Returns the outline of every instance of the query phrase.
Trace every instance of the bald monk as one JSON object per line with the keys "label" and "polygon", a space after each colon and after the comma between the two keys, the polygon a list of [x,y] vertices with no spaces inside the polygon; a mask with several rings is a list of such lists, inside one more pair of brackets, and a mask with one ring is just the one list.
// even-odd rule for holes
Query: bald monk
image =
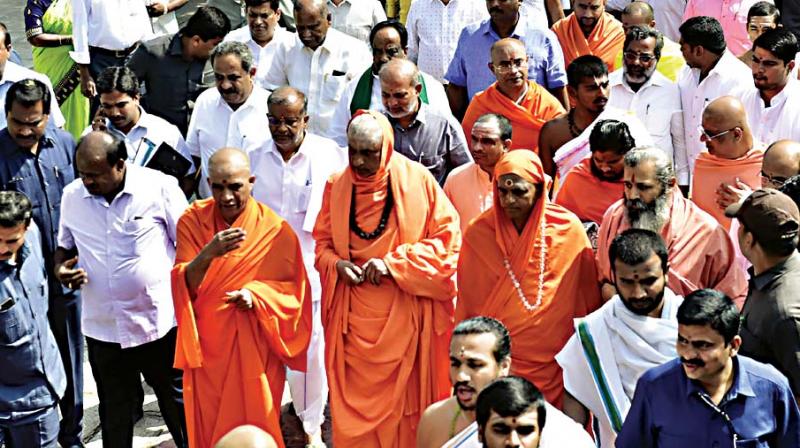
{"label": "bald monk", "polygon": [[720,196],[720,191],[726,189],[727,185],[742,183],[753,189],[761,188],[761,169],[763,154],[760,144],[755,144],[744,107],[739,99],[729,96],[723,96],[711,102],[703,112],[701,140],[706,144],[707,152],[699,153],[693,172],[690,196],[691,200],[711,215],[727,229],[731,227],[731,218],[726,217],[724,213],[727,201]]}
{"label": "bald monk", "polygon": [[607,208],[621,197],[623,192],[623,156],[637,145],[626,124],[616,120],[601,120],[593,128],[589,138],[591,156],[583,160],[569,171],[565,177],[554,201],[574,213],[583,222],[601,223]]}
{"label": "bald monk", "polygon": [[348,128],[349,167],[328,181],[313,235],[316,241],[316,266],[322,281],[323,324],[326,332],[326,369],[328,376],[334,445],[341,447],[378,448],[409,447],[415,444],[418,419],[427,406],[449,394],[447,343],[453,325],[454,271],[461,243],[458,215],[433,177],[424,166],[393,153],[393,133],[388,120],[377,111],[357,111]]}
{"label": "bald monk", "polygon": [[311,293],[297,236],[286,222],[266,206],[250,197],[254,181],[247,156],[238,149],[223,148],[209,158],[209,183],[213,198],[193,202],[179,221],[176,263],[172,271],[172,289],[178,328],[175,367],[184,370],[184,392],[189,446],[201,448],[212,446],[228,431],[245,424],[254,425],[274,435],[282,448],[279,418],[286,366],[296,370],[305,370],[307,348],[311,333]]}
{"label": "bald monk", "polygon": [[270,434],[256,426],[250,425],[242,425],[232,430],[223,436],[213,448],[277,448],[278,445]]}
{"label": "bald monk", "polygon": [[511,121],[515,134],[511,149],[528,149],[538,153],[539,135],[544,124],[550,120],[567,113],[558,99],[534,81],[528,79],[527,53],[523,43],[515,38],[505,38],[494,43],[491,48],[491,62],[488,64],[497,81],[490,86],[486,90],[475,95],[467,108],[462,124],[466,136],[470,135],[473,124],[478,117],[488,113],[502,114]]}
{"label": "bald monk", "polygon": [[580,222],[571,212],[549,201],[547,194],[549,182],[536,155],[529,151],[510,151],[495,166],[494,194],[496,199],[492,208],[475,219],[465,233],[463,250],[458,265],[458,297],[456,313],[457,320],[478,316],[494,317],[506,325],[515,345],[512,354],[511,373],[524,377],[537,385],[550,403],[560,409],[564,391],[561,369],[554,359],[573,332],[572,321],[598,308],[600,304],[599,288],[589,280],[596,272],[593,250]]}
{"label": "bald monk", "polygon": [[[686,64],[680,49],[680,45],[662,34],[663,40],[663,45],[661,50],[661,54],[656,66],[656,70],[675,83],[682,69]],[[654,29],[658,29],[654,16],[654,11],[651,5],[643,1],[633,1],[624,8],[621,15],[621,22],[626,35],[631,27],[639,25],[649,26]],[[623,67],[623,50],[616,55],[614,66],[614,71]]]}
{"label": "bald monk", "polygon": [[668,287],[677,294],[684,296],[698,289],[709,288],[721,291],[733,298],[744,298],[747,290],[747,283],[744,273],[736,263],[734,247],[730,237],[724,228],[711,216],[681,194],[671,161],[662,150],[652,147],[636,147],[624,156],[624,183],[623,198],[611,206],[605,214],[598,234],[597,263],[604,299],[608,300],[616,294],[608,252],[610,244],[617,235],[629,228],[639,228],[653,231],[660,234],[667,247],[670,269]]}
{"label": "bald monk", "polygon": [[621,24],[605,11],[606,0],[571,0],[573,13],[557,22],[552,26],[552,30],[557,35],[564,54],[565,64],[569,65],[577,57],[585,55],[594,55],[603,60],[609,71],[613,70],[615,57],[621,51],[624,40],[624,32]]}
{"label": "bald monk", "polygon": [[[760,188],[780,189],[789,178],[800,174],[800,142],[789,140],[779,140],[768,146],[763,155],[760,177]],[[743,200],[753,189],[748,185],[741,182],[731,184],[725,184],[718,190],[718,197],[721,205],[726,207],[731,204]]]}
{"label": "bald monk", "polygon": [[455,169],[448,177],[443,188],[445,193],[459,214],[462,233],[464,232],[472,220],[491,207],[493,202],[493,173],[496,162],[510,149],[512,143],[513,131],[511,122],[504,115],[492,114],[485,114],[478,118],[472,127],[469,137],[469,147],[473,160]]}

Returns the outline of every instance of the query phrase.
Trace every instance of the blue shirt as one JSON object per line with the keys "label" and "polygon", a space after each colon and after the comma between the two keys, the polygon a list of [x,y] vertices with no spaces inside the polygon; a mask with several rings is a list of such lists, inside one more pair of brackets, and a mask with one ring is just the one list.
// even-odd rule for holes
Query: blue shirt
{"label": "blue shirt", "polygon": [[48,296],[44,262],[41,250],[40,234],[35,224],[31,223],[25,235],[25,242],[19,251],[16,262],[0,261],[0,304],[13,300],[13,305],[5,311],[0,311],[0,376],[0,421],[16,418],[53,405],[64,393],[66,386],[66,378],[57,345],[47,320]]}
{"label": "blue shirt", "polygon": [[[20,149],[11,137],[7,128],[0,131],[0,189],[23,192],[31,201],[33,206],[33,218],[42,233],[42,249],[46,262],[47,272],[52,272],[52,257],[55,250],[61,209],[61,199],[64,188],[75,179],[74,155],[75,151],[75,143],[70,134],[60,129],[47,129],[41,141],[36,155],[27,150]],[[50,294],[53,299],[60,297],[68,292],[54,277],[50,275]]]}
{"label": "blue shirt", "polygon": [[[444,78],[450,83],[467,88],[470,101],[475,94],[487,88],[497,80],[487,65],[491,62],[490,47],[501,38],[492,27],[490,19],[468,25],[460,35],[455,54]],[[523,42],[528,56],[528,77],[548,89],[560,88],[566,85],[566,74],[563,53],[557,37],[552,31],[530,27],[525,20],[520,19],[511,36]]]}
{"label": "blue shirt", "polygon": [[800,413],[786,378],[773,367],[753,360],[744,356],[739,355],[733,358],[734,368],[734,380],[730,389],[716,408],[710,404],[711,400],[700,385],[686,376],[679,358],[647,371],[638,381],[632,404],[616,441],[616,448],[646,448],[650,447],[671,448],[701,447],[706,448],[734,448],[734,431],[738,440],[736,447],[748,447],[795,448],[800,447]]}

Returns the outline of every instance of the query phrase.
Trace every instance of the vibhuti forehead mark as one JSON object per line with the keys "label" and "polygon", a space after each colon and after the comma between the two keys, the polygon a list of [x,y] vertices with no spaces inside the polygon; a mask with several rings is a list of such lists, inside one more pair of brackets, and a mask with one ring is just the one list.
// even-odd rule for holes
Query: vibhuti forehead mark
{"label": "vibhuti forehead mark", "polygon": [[461,346],[459,352],[459,357],[463,360],[465,357],[465,347],[463,346]]}

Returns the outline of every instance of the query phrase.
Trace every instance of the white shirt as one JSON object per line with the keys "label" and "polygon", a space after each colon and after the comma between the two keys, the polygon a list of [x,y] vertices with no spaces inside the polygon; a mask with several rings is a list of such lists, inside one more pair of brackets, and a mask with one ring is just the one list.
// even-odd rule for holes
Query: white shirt
{"label": "white shirt", "polygon": [[[647,0],[646,3],[650,4],[654,11],[654,19],[656,23],[656,28],[673,41],[678,42],[680,38],[679,28],[683,21],[684,12],[686,8],[687,0]],[[611,11],[621,11],[633,0],[607,0],[606,8]]]}
{"label": "white shirt", "polygon": [[271,139],[262,146],[249,151],[252,172],[256,177],[252,194],[255,199],[265,204],[286,220],[298,236],[303,254],[303,259],[311,284],[313,301],[320,301],[321,291],[319,275],[314,267],[315,255],[315,242],[311,234],[321,205],[325,184],[330,176],[344,169],[347,163],[347,154],[334,141],[307,133],[298,151],[286,163]]}
{"label": "white shirt", "polygon": [[125,50],[138,42],[146,40],[152,36],[152,26],[146,7],[146,0],[72,0],[73,38],[74,51],[69,52],[72,59],[79,64],[90,64],[89,46],[98,47],[110,50]]}
{"label": "white shirt", "polygon": [[685,154],[683,117],[681,109],[681,98],[678,86],[656,70],[649,80],[636,92],[631,89],[624,77],[624,67],[615,71],[609,75],[609,80],[611,91],[608,105],[633,112],[646,127],[656,147],[664,150],[675,164],[681,166],[686,165]]}
{"label": "white shirt", "polygon": [[800,141],[800,90],[800,83],[789,81],[781,92],[771,99],[770,106],[766,107],[759,90],[753,87],[745,93],[742,99],[747,113],[748,119],[753,136],[756,141],[762,142],[768,145],[778,140],[785,139]]}
{"label": "white shirt", "polygon": [[279,46],[266,79],[267,88],[274,89],[287,84],[300,90],[307,96],[309,121],[308,132],[331,138],[330,124],[336,108],[349,81],[360,76],[372,62],[371,52],[363,42],[329,27],[324,43],[314,51],[304,45],[297,37],[289,44],[283,44]]}
{"label": "white shirt", "polygon": [[328,9],[331,15],[331,24],[333,28],[346,34],[362,41],[368,45],[372,45],[369,41],[370,31],[374,25],[383,21],[387,20],[383,7],[378,0],[343,0],[338,6],[331,0],[327,0]]}
{"label": "white shirt", "polygon": [[266,89],[265,79],[271,65],[276,50],[280,43],[290,43],[295,37],[295,33],[289,32],[280,26],[276,26],[272,39],[264,48],[253,40],[248,26],[246,25],[238,29],[232,31],[225,36],[224,41],[233,41],[245,43],[251,51],[254,59],[254,65],[257,69],[256,71],[255,80],[259,86]]}
{"label": "white shirt", "polygon": [[[47,76],[14,63],[10,61],[6,61],[5,67],[0,75],[0,107],[4,107],[7,92],[14,83],[25,79],[33,79],[41,81],[46,85],[50,92],[51,102],[50,106],[48,126],[63,128],[65,123],[65,119],[59,107],[51,82]],[[0,129],[7,127],[7,114],[3,112],[0,116]]]}
{"label": "white shirt", "polygon": [[450,0],[446,6],[441,0],[416,0],[411,3],[406,22],[406,26],[408,33],[408,57],[417,64],[420,70],[430,74],[444,84],[444,77],[454,56],[461,31],[466,25],[488,19],[489,17],[485,2],[477,0]]}
{"label": "white shirt", "polygon": [[[106,119],[106,125],[109,132],[116,135],[125,141],[128,154],[128,162],[138,166],[145,166],[150,160],[160,145],[164,142],[183,155],[187,160],[192,161],[191,155],[183,137],[177,127],[155,115],[149,114],[140,107],[140,118],[127,134],[115,128],[111,122]],[[93,130],[91,124],[83,132],[84,136]],[[189,173],[195,172],[195,168],[192,163]]]}
{"label": "white shirt", "polygon": [[267,118],[267,105],[268,93],[259,86],[254,84],[252,92],[246,101],[235,112],[224,100],[216,87],[209,88],[198,97],[190,120],[186,141],[189,152],[192,156],[200,158],[202,171],[199,188],[200,195],[204,198],[210,197],[211,192],[207,182],[209,158],[219,149],[230,146],[244,150],[255,142],[261,142],[268,131]]}
{"label": "white shirt", "polygon": [[[753,80],[751,70],[730,52],[726,50],[718,62],[702,82],[699,81],[700,69],[693,69],[685,65],[678,78],[684,122],[686,154],[687,165],[675,167],[679,185],[690,185],[690,174],[694,169],[694,162],[698,155],[706,149],[704,143],[700,141],[700,129],[702,118],[702,113],[708,103],[721,96],[730,95],[741,98],[746,90],[753,86]],[[676,156],[677,161],[683,159]]]}
{"label": "white shirt", "polygon": [[529,26],[544,29],[549,29],[549,20],[548,22],[549,15],[546,8],[544,0],[523,0],[520,9],[520,15],[528,22]]}
{"label": "white shirt", "polygon": [[[347,139],[346,130],[351,117],[350,106],[360,77],[355,77],[348,85],[338,105],[331,122],[331,128],[329,136],[338,143],[341,147],[347,147]],[[446,113],[449,115],[451,112],[444,88],[440,82],[427,73],[421,72],[425,85],[428,98],[428,103],[431,107]],[[370,105],[369,108],[384,113],[385,109],[382,103],[380,81],[378,76],[373,74],[373,80]]]}
{"label": "white shirt", "polygon": [[138,346],[162,338],[175,324],[170,275],[175,255],[176,233],[177,222],[187,206],[187,201],[174,178],[151,169],[127,165],[124,188],[109,205],[103,197],[91,195],[85,188],[81,180],[77,178],[64,189],[58,239],[58,245],[66,249],[77,248],[80,267],[86,270],[89,281],[81,287],[83,308],[82,315],[83,334],[102,341],[118,343],[124,348]]}

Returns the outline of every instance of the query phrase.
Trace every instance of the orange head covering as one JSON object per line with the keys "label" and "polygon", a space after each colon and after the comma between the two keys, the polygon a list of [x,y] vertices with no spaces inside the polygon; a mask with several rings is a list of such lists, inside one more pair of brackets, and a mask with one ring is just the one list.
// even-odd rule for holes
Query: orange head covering
{"label": "orange head covering", "polygon": [[376,189],[385,189],[391,166],[390,164],[393,155],[394,135],[391,125],[387,118],[381,113],[371,110],[359,109],[352,117],[348,126],[348,130],[353,121],[358,117],[364,115],[368,115],[375,119],[383,134],[382,143],[380,164],[376,173],[369,177],[364,177],[360,176],[348,166],[347,170],[351,173],[354,185],[356,186],[357,191],[362,191],[362,187],[369,187],[370,192]]}
{"label": "orange head covering", "polygon": [[[545,174],[539,157],[533,151],[509,151],[495,164],[494,175],[495,182],[493,186],[494,199],[496,241],[505,257],[509,258],[514,251],[515,244],[520,238],[524,241],[534,241],[539,234],[536,224],[543,222],[544,215],[548,198],[546,193],[550,186],[550,178]],[[507,174],[514,174],[537,186],[539,198],[536,203],[521,234],[517,231],[500,204],[500,197],[497,187],[497,180],[502,176]],[[526,263],[530,256],[530,251],[516,251],[517,255],[526,252],[520,263]],[[530,245],[531,251],[534,245]]]}

